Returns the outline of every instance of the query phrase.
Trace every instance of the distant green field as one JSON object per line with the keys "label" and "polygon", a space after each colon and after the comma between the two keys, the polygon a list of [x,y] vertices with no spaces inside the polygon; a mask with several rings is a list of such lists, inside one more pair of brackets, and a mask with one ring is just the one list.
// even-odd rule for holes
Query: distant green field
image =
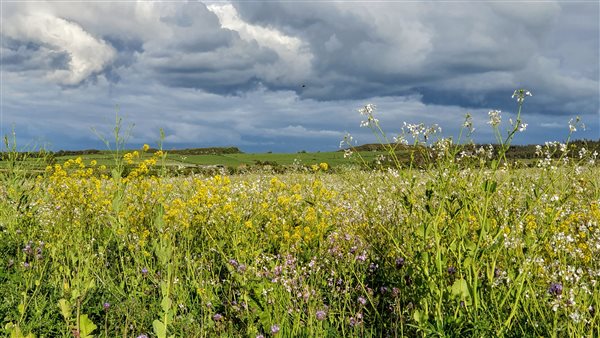
{"label": "distant green field", "polygon": [[[292,165],[296,161],[303,165],[310,165],[325,162],[332,167],[356,164],[357,158],[352,159],[344,158],[344,152],[291,153],[250,153],[228,154],[200,155],[191,155],[167,154],[167,165],[185,165],[189,166],[216,165],[220,165],[237,168],[241,165],[254,165],[258,163],[270,163],[280,165]],[[98,165],[105,165],[109,166],[114,163],[113,154],[104,152],[99,154],[95,154],[78,156],[64,156],[56,157],[55,160],[59,163],[63,162],[69,159],[80,157],[86,162],[93,160],[97,161]],[[368,162],[373,161],[376,157],[386,153],[379,151],[366,151],[359,154]],[[149,154],[143,154],[144,158],[150,156]]]}
{"label": "distant green field", "polygon": [[[354,163],[354,160],[348,159],[344,157],[342,152],[321,152],[317,153],[297,153],[293,154],[279,153],[232,154],[216,155],[194,155],[188,156],[174,155],[170,155],[169,159],[185,163],[200,165],[222,165],[236,167],[243,165],[253,165],[259,162],[276,163],[280,165],[290,165],[296,162],[306,165],[316,164],[325,162],[332,166],[346,165]],[[369,161],[373,159],[382,152],[365,152],[360,154]]]}
{"label": "distant green field", "polygon": [[[351,158],[344,158],[344,152],[289,153],[249,153],[227,154],[193,155],[169,154],[167,151],[167,159],[165,163],[168,166],[181,166],[190,167],[219,165],[236,168],[243,166],[264,165],[266,164],[287,166],[297,163],[301,165],[310,165],[325,162],[331,167],[347,166],[359,164],[359,158],[355,155]],[[93,160],[97,161],[97,165],[103,165],[110,167],[115,164],[114,154],[107,151],[95,154],[78,155],[58,156],[53,159],[53,163],[63,163],[70,159],[81,157],[87,165]],[[31,158],[25,160],[31,169],[43,169],[49,163],[41,159]],[[380,151],[364,151],[359,153],[366,162],[370,162],[380,155],[386,154]],[[0,168],[8,168],[9,164],[8,161],[0,161]],[[141,159],[145,159],[150,157],[151,153],[143,153]]]}

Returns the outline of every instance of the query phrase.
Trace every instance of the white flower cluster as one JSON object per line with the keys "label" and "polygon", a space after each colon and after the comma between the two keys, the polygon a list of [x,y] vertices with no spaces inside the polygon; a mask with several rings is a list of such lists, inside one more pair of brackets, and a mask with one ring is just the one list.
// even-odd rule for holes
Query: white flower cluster
{"label": "white flower cluster", "polygon": [[532,96],[532,94],[530,91],[523,89],[519,89],[515,90],[512,96],[512,98],[516,98],[518,103],[521,104],[524,102],[525,97],[530,96]]}
{"label": "white flower cluster", "polygon": [[379,122],[379,120],[374,117],[374,113],[377,107],[373,104],[368,104],[364,106],[365,107],[359,109],[358,111],[361,115],[366,117],[366,120],[361,121],[360,126],[361,127],[367,127],[376,126]]}
{"label": "white flower cluster", "polygon": [[409,124],[405,122],[403,124],[403,133],[407,130],[414,140],[418,140],[421,136],[425,142],[434,134],[441,133],[442,129],[436,123],[428,127],[423,123],[415,124]]}
{"label": "white flower cluster", "polygon": [[498,126],[501,122],[501,111],[499,110],[492,110],[488,112],[488,115],[490,119],[488,123],[494,127]]}

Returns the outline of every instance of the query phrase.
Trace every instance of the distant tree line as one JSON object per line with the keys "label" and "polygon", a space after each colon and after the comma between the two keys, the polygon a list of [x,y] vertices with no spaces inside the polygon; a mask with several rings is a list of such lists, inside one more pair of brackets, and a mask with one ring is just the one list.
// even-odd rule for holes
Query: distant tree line
{"label": "distant tree line", "polygon": [[[60,150],[55,152],[44,150],[43,149],[35,152],[31,151],[25,152],[0,152],[0,161],[4,161],[11,160],[15,161],[27,159],[40,158],[52,159],[65,156],[79,156],[100,154],[102,151],[96,149],[74,150]],[[238,147],[210,147],[208,148],[192,148],[168,150],[168,154],[191,155],[208,155],[231,154],[235,154],[242,153]],[[155,148],[150,148],[148,152],[153,153],[159,150]]]}
{"label": "distant tree line", "polygon": [[[238,154],[243,153],[239,148],[235,147],[210,147],[206,148],[197,148],[175,149],[166,151],[170,154],[187,155],[209,155],[232,154]],[[151,147],[148,152],[155,152],[159,150]]]}
{"label": "distant tree line", "polygon": [[[511,145],[506,154],[506,159],[530,159],[536,157],[536,144],[531,144],[529,145]],[[600,155],[600,139],[594,140],[582,139],[569,142],[569,150],[579,151],[579,149],[584,148],[591,152],[597,151]],[[389,148],[389,145],[375,144],[366,144],[353,147],[353,151],[378,151],[387,152]],[[412,150],[420,150],[424,151],[428,148],[420,144],[416,146],[410,145],[396,145],[396,152],[401,153]],[[466,144],[463,149],[466,151],[474,151],[483,146],[487,149],[488,145],[478,144]],[[497,155],[502,146],[493,143],[494,154]],[[560,154],[555,154],[556,156],[560,156]]]}

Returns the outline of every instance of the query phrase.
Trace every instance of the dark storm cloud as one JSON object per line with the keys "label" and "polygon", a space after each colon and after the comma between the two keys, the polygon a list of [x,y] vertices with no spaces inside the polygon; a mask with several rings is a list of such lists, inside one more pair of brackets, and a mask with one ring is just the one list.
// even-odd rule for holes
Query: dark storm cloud
{"label": "dark storm cloud", "polygon": [[13,72],[36,71],[50,71],[56,69],[67,69],[70,59],[67,53],[50,49],[45,46],[31,42],[25,42],[9,38],[5,38],[2,42],[2,63],[5,70]]}
{"label": "dark storm cloud", "polygon": [[119,82],[124,69],[131,67],[137,61],[138,55],[144,52],[142,39],[136,38],[125,38],[118,36],[103,36],[103,39],[118,51],[113,62],[104,69],[102,73],[108,81],[115,83]]}
{"label": "dark storm cloud", "polygon": [[[404,95],[411,92],[421,92],[426,103],[481,107],[500,104],[503,93],[523,86],[543,95],[540,100],[546,105],[538,110],[553,114],[573,114],[572,105],[564,103],[576,98],[581,103],[574,105],[584,114],[598,113],[598,4],[514,3],[371,3],[365,4],[315,3],[261,3],[236,2],[235,6],[242,18],[256,24],[276,27],[289,35],[302,37],[314,55],[314,73],[311,79],[312,91],[299,91],[299,95],[323,100],[357,98],[366,98],[376,95]],[[483,81],[488,81],[476,89],[469,81]],[[570,67],[571,59],[585,61]],[[563,42],[569,45],[569,49],[560,49]]]}
{"label": "dark storm cloud", "polygon": [[568,119],[579,114],[590,128],[576,137],[598,138],[598,122],[599,24],[597,3],[533,2],[529,3],[375,2],[368,3],[304,2],[242,2],[238,3],[158,2],[103,3],[29,2],[3,4],[2,55],[4,132],[14,123],[23,138],[50,141],[55,149],[103,147],[89,127],[94,126],[107,136],[112,132],[116,104],[125,120],[137,124],[130,140],[133,144],[155,143],[160,127],[166,131],[166,147],[236,145],[247,151],[335,150],[345,131],[352,132],[361,143],[375,141],[367,130],[357,128],[361,119],[355,110],[366,103],[378,104],[378,116],[390,134],[400,131],[403,122],[440,123],[446,136],[456,135],[467,110],[474,115],[477,141],[488,142],[495,140],[487,123],[487,110],[502,109],[506,122],[516,111],[516,102],[510,97],[514,89],[527,88],[535,94],[526,101],[523,118],[529,125],[527,132],[515,140],[518,144],[565,138]]}

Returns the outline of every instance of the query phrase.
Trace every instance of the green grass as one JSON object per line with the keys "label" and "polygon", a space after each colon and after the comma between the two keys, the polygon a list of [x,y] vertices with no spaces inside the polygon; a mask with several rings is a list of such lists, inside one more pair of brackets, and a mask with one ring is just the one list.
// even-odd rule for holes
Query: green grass
{"label": "green grass", "polygon": [[[302,164],[307,165],[317,164],[325,162],[334,167],[353,164],[353,161],[344,158],[343,152],[318,152],[316,153],[297,153],[293,154],[287,153],[250,153],[219,155],[194,155],[188,156],[174,155],[170,155],[170,159],[175,159],[182,162],[201,165],[222,165],[236,167],[243,165],[253,165],[259,162],[269,162],[276,163],[280,165],[291,165],[298,161]],[[378,155],[383,154],[383,152],[362,152],[361,155],[367,159],[372,160]]]}

